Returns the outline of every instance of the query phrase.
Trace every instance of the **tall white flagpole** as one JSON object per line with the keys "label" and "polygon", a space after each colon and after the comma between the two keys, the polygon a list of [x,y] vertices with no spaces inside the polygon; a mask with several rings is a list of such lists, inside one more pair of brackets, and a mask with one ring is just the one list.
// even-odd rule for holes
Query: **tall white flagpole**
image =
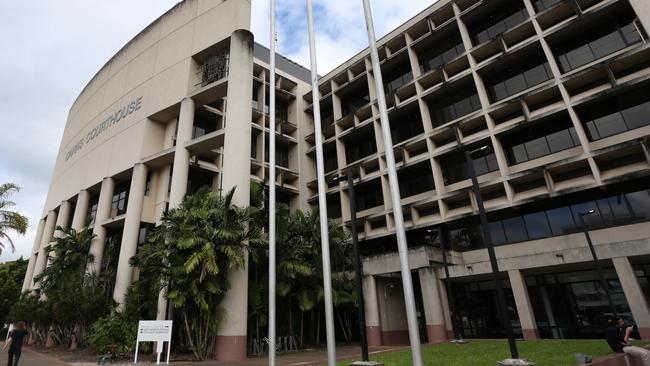
{"label": "tall white flagpole", "polygon": [[268,366],[275,366],[276,351],[276,240],[276,216],[275,157],[275,101],[276,49],[276,39],[275,0],[270,0],[270,66],[269,89],[269,175],[268,183],[269,185],[269,308],[268,331]]}
{"label": "tall white flagpole", "polygon": [[336,366],[336,357],[332,292],[329,237],[324,166],[321,122],[316,55],[314,33],[313,8],[312,0],[307,0],[308,26],[311,69],[312,96],[313,102],[313,115],[315,134],[317,169],[319,210],[323,271],[326,330],[328,366]]}
{"label": "tall white flagpole", "polygon": [[392,205],[394,217],[404,295],[413,365],[418,366],[423,366],[421,351],[413,287],[408,258],[408,250],[403,220],[401,201],[395,164],[394,154],[383,84],[375,36],[374,26],[370,7],[369,0],[362,0],[368,35],[372,69],[376,87],[381,126],[384,143]]}

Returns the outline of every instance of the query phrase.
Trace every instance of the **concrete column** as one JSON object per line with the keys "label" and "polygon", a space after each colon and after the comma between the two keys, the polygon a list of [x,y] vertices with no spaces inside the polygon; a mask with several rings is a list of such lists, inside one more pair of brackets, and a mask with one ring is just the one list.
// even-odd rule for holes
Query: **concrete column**
{"label": "concrete column", "polygon": [[[69,201],[62,201],[58,213],[56,223],[56,227],[60,227],[66,230],[69,226],[70,216],[72,209],[71,205]],[[54,237],[61,237],[61,232],[55,230]]]}
{"label": "concrete column", "polygon": [[[180,113],[177,125],[176,145],[172,170],[171,184],[169,198],[169,209],[177,208],[183,201],[187,190],[189,167],[190,152],[184,147],[185,143],[192,139],[192,132],[194,120],[195,106],[194,100],[190,98],[184,98],[181,103]],[[166,318],[167,300],[165,296],[166,288],[163,288],[158,298],[157,320],[162,320]]]}
{"label": "concrete column", "polygon": [[190,152],[184,147],[186,143],[192,139],[192,132],[194,120],[195,106],[194,100],[190,98],[184,98],[181,103],[180,114],[178,121],[178,126],[176,140],[176,147],[174,156],[173,169],[171,181],[171,188],[169,200],[169,204],[170,208],[175,208],[181,204],[187,191],[187,184],[189,169]]}
{"label": "concrete column", "polygon": [[[39,246],[38,255],[36,259],[35,265],[33,273],[33,278],[34,278],[41,274],[45,268],[47,257],[45,250],[45,248],[49,243],[52,238],[54,231],[57,218],[57,213],[51,209],[48,213],[45,223]],[[40,287],[34,284],[33,288],[37,288]]]}
{"label": "concrete column", "polygon": [[363,277],[364,304],[365,308],[366,332],[369,346],[378,346],[382,345],[381,333],[381,329],[377,296],[377,290],[375,278],[373,275]]}
{"label": "concrete column", "polygon": [[637,15],[646,32],[650,32],[650,2],[647,0],[630,0],[630,4]]}
{"label": "concrete column", "polygon": [[38,252],[44,229],[45,224],[45,220],[41,219],[39,222],[33,245],[29,259],[28,265],[22,288],[21,292],[26,292],[24,291],[30,290],[33,284],[33,275],[37,257],[34,255]]}
{"label": "concrete column", "polygon": [[155,208],[156,206],[154,217],[156,225],[160,224],[162,217],[164,213],[168,197],[168,191],[170,180],[170,170],[172,166],[168,165],[159,170],[156,175],[157,177],[157,187],[156,191]]}
{"label": "concrete column", "polygon": [[650,339],[650,312],[647,301],[635,275],[632,267],[627,257],[612,258],[616,272],[633,315],[634,319],[642,339]]}
{"label": "concrete column", "polygon": [[512,289],[514,296],[518,314],[524,338],[525,340],[539,339],[540,337],[532,307],[524,278],[522,274],[519,270],[510,270],[508,273]]}
{"label": "concrete column", "polygon": [[93,263],[89,265],[88,272],[98,274],[100,270],[106,237],[106,228],[102,226],[102,223],[109,218],[111,209],[112,199],[114,193],[115,183],[114,179],[110,177],[103,178],[97,209],[93,226],[93,233],[95,236],[91,242],[90,253],[94,258]]}
{"label": "concrete column", "polygon": [[455,337],[452,322],[449,297],[454,294],[448,294],[446,288],[444,284],[440,284],[438,288],[440,293],[440,297],[443,311],[446,328],[447,338],[450,339],[454,339]]}
{"label": "concrete column", "polygon": [[439,343],[448,341],[445,320],[445,316],[440,291],[440,283],[433,268],[427,267],[418,269],[427,329],[428,343]]}
{"label": "concrete column", "polygon": [[[225,191],[236,188],[233,198],[233,203],[241,207],[248,206],[250,202],[250,155],[252,126],[250,122],[252,118],[252,82],[251,77],[253,73],[253,35],[250,31],[241,29],[233,32],[230,43],[230,58],[227,93],[227,107],[225,123],[224,157],[222,171],[223,176],[222,186]],[[218,328],[215,349],[216,359],[223,361],[244,360],[247,354],[247,314],[248,292],[248,258],[247,253],[243,268],[229,270],[228,277],[231,287],[225,295],[222,305],[226,314],[226,321],[222,322]],[[270,86],[274,86],[274,81],[270,81]]]}
{"label": "concrete column", "polygon": [[147,174],[147,168],[143,163],[138,163],[134,166],[128,199],[127,208],[118,263],[115,282],[113,298],[118,303],[118,310],[122,310],[128,288],[132,281],[133,269],[128,262],[136,253],[137,249],[140,225]]}
{"label": "concrete column", "polygon": [[[58,238],[63,237],[63,232],[57,229],[60,227],[62,229],[67,229],[70,221],[71,205],[69,201],[62,201],[61,205],[60,205],[57,217],[55,228],[53,235],[53,238]],[[48,268],[55,254],[56,253],[52,252],[47,261]]]}
{"label": "concrete column", "polygon": [[82,230],[85,226],[88,215],[88,211],[90,199],[90,193],[86,190],[81,190],[78,195],[74,213],[72,221],[71,228],[77,231]]}

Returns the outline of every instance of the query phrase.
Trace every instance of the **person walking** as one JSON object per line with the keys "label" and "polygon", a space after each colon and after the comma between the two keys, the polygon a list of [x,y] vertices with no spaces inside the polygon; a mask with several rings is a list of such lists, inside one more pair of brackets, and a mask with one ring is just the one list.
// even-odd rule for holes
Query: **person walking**
{"label": "person walking", "polygon": [[7,366],[17,366],[21,355],[22,347],[24,339],[28,332],[23,321],[16,324],[16,328],[9,333],[7,342],[4,345],[2,349],[3,353],[9,347],[8,357],[8,361]]}

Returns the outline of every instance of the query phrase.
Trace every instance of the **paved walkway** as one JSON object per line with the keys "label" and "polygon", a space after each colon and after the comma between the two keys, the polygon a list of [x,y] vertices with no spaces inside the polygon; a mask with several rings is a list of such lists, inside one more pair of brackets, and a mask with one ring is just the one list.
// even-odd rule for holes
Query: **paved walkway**
{"label": "paved walkway", "polygon": [[[325,348],[315,350],[281,355],[277,357],[276,362],[277,366],[319,366],[327,363],[327,353]],[[28,347],[24,347],[19,366],[40,366],[44,365],[63,366],[72,366],[71,364],[56,359],[50,356],[33,350]],[[263,366],[267,365],[267,357],[255,357],[239,362],[227,362],[207,361],[198,363],[194,362],[173,362],[174,365],[227,366]],[[360,359],[360,351],[359,346],[337,346],[337,359],[342,360],[346,359],[355,360]],[[370,355],[375,354],[393,351],[407,347],[401,347],[370,347]],[[7,353],[4,352],[0,354],[0,366],[6,365],[7,361]],[[144,357],[141,361],[149,361],[150,357]]]}
{"label": "paved walkway", "polygon": [[[32,350],[27,347],[23,347],[23,348],[19,364],[19,366],[42,366],[46,365],[59,366],[71,366],[70,364],[40,353],[36,352]],[[7,351],[0,353],[0,365],[3,366],[7,364]]]}

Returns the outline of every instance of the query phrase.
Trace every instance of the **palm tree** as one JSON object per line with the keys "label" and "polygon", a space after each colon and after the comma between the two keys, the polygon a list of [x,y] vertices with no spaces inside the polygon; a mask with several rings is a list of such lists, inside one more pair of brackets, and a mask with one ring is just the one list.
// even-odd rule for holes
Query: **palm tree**
{"label": "palm tree", "polygon": [[264,245],[260,228],[251,224],[249,209],[237,207],[232,201],[234,189],[224,193],[202,189],[192,196],[188,196],[178,208],[170,210],[164,214],[160,225],[154,229],[148,242],[141,247],[131,262],[141,270],[141,277],[136,284],[141,291],[152,290],[151,284],[172,283],[166,295],[174,309],[178,312],[183,334],[196,359],[206,359],[212,352],[218,324],[227,315],[219,305],[230,285],[228,281],[228,272],[244,266],[247,253],[250,248],[257,248]]}
{"label": "palm tree", "polygon": [[23,236],[26,232],[28,224],[28,219],[24,216],[15,211],[8,209],[14,206],[16,204],[8,199],[10,195],[21,190],[18,186],[12,183],[7,183],[0,185],[0,255],[8,242],[13,252],[15,249],[14,243],[6,231],[12,230]]}
{"label": "palm tree", "polygon": [[107,272],[99,275],[87,273],[86,269],[94,260],[94,256],[89,251],[93,236],[92,229],[87,226],[91,221],[87,220],[85,228],[78,230],[56,226],[57,234],[54,238],[54,242],[46,247],[49,264],[46,268],[34,281],[40,282],[40,290],[43,297],[41,302],[43,307],[51,310],[46,323],[41,322],[40,326],[53,326],[58,340],[69,340],[83,346],[86,342],[86,335],[95,321],[106,315],[114,308],[115,304],[112,298],[111,274]]}

